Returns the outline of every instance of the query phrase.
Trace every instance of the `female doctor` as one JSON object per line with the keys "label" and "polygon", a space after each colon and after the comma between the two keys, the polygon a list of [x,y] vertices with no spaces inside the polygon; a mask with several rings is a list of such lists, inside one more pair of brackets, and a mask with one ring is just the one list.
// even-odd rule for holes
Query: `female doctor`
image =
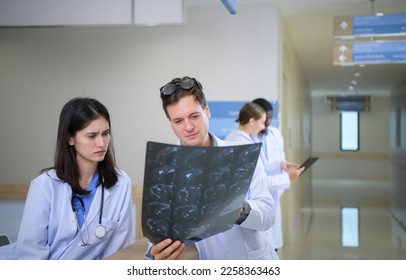
{"label": "female doctor", "polygon": [[226,136],[225,140],[230,141],[248,144],[255,143],[250,136],[255,136],[259,134],[265,127],[266,115],[264,109],[257,104],[252,102],[248,102],[241,107],[238,118],[235,122],[239,123],[238,127]]}
{"label": "female doctor", "polygon": [[60,115],[54,163],[53,167],[42,170],[41,174],[31,182],[23,214],[17,241],[9,245],[0,247],[0,258],[11,259],[103,259],[109,256],[130,244],[134,222],[132,211],[131,181],[127,174],[116,167],[113,147],[110,142],[111,134],[110,116],[105,106],[95,99],[87,98],[74,98],[64,105]]}

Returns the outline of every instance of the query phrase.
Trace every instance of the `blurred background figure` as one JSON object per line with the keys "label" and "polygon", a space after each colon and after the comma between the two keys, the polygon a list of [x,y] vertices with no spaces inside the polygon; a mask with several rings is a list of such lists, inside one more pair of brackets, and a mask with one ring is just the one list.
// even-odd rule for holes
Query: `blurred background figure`
{"label": "blurred background figure", "polygon": [[270,125],[272,120],[273,112],[272,104],[263,98],[258,98],[252,101],[252,102],[260,106],[266,112],[265,128],[259,134],[252,136],[254,142],[258,142],[262,143],[260,158],[263,163],[265,172],[272,178],[272,184],[271,191],[275,204],[275,222],[269,232],[274,246],[276,250],[283,247],[282,218],[280,200],[284,191],[290,187],[292,181],[298,178],[298,176],[304,171],[304,167],[299,169],[300,165],[296,163],[291,163],[286,161],[284,149],[284,141],[281,133],[279,129]]}

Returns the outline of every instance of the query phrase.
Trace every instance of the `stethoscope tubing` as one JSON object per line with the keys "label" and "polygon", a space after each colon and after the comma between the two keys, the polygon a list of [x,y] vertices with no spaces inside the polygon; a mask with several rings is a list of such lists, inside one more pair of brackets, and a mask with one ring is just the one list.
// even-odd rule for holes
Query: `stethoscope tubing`
{"label": "stethoscope tubing", "polygon": [[[90,238],[88,229],[87,216],[85,206],[82,198],[75,193],[73,191],[73,194],[71,200],[71,205],[76,221],[77,227],[79,231],[83,246],[90,245]],[[95,230],[95,234],[97,238],[102,238],[105,236],[106,231],[103,225],[102,224],[102,217],[104,205],[104,186],[102,186],[101,202],[99,214],[99,223]],[[82,209],[84,222],[86,227],[87,240],[88,240],[86,243],[84,240],[82,234],[80,230],[79,219],[78,221],[76,206],[75,208],[74,202],[75,200],[79,201],[80,205]]]}

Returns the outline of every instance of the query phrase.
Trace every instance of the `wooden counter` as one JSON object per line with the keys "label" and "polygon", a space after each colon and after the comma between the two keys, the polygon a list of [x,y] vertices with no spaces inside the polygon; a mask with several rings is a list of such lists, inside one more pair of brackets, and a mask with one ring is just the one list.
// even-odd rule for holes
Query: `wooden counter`
{"label": "wooden counter", "polygon": [[[148,241],[145,237],[141,239],[136,241],[125,248],[105,259],[110,260],[145,260],[144,256],[148,245]],[[184,260],[197,260],[198,258],[198,253],[196,247],[193,245],[189,246],[188,246],[184,255],[182,258]]]}
{"label": "wooden counter", "polygon": [[107,258],[107,260],[145,260],[144,256],[148,245],[148,241],[145,237],[141,239],[136,241],[125,248],[121,250]]}

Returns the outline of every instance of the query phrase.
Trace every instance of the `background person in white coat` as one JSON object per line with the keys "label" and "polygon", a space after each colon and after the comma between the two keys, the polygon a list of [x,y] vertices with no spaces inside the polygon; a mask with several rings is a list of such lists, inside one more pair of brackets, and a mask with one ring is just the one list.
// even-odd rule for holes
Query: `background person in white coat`
{"label": "background person in white coat", "polygon": [[[198,252],[198,258],[207,260],[270,259],[279,259],[269,242],[266,231],[272,226],[274,214],[272,198],[260,175],[264,171],[257,168],[254,174],[241,211],[232,228],[222,233],[219,233],[188,246],[187,250],[195,248]],[[198,146],[229,146],[236,143],[223,141],[209,133],[209,125],[210,111],[201,85],[196,79],[187,77],[173,79],[159,90],[164,111],[175,134],[179,139],[179,145]],[[180,240],[172,240],[168,238],[154,245],[150,243],[145,256],[149,259],[181,259],[185,251],[185,246]]]}
{"label": "background person in white coat", "polygon": [[238,127],[226,136],[225,140],[230,141],[235,141],[241,143],[251,144],[255,143],[252,136],[256,136],[265,129],[266,114],[262,107],[255,103],[250,102],[243,105],[239,111],[239,115],[236,121],[238,123]]}
{"label": "background person in white coat", "polygon": [[261,152],[260,156],[263,163],[265,171],[273,180],[273,186],[271,190],[275,205],[275,222],[270,231],[272,235],[272,242],[276,249],[283,247],[282,222],[282,218],[280,200],[284,191],[290,187],[291,181],[297,179],[300,174],[304,171],[304,167],[299,169],[300,165],[296,163],[287,162],[285,157],[283,137],[278,128],[270,125],[272,120],[273,112],[273,108],[270,102],[263,98],[258,98],[252,101],[252,102],[261,106],[267,115],[265,124],[266,128],[257,136],[253,136],[253,141],[262,143]]}
{"label": "background person in white coat", "polygon": [[54,163],[54,167],[42,170],[41,174],[31,182],[24,210],[17,241],[9,245],[0,247],[0,258],[7,259],[103,259],[130,244],[134,221],[132,210],[131,181],[125,172],[117,169],[111,138],[111,126],[109,113],[103,104],[94,99],[86,98],[74,98],[65,104],[60,114]]}

